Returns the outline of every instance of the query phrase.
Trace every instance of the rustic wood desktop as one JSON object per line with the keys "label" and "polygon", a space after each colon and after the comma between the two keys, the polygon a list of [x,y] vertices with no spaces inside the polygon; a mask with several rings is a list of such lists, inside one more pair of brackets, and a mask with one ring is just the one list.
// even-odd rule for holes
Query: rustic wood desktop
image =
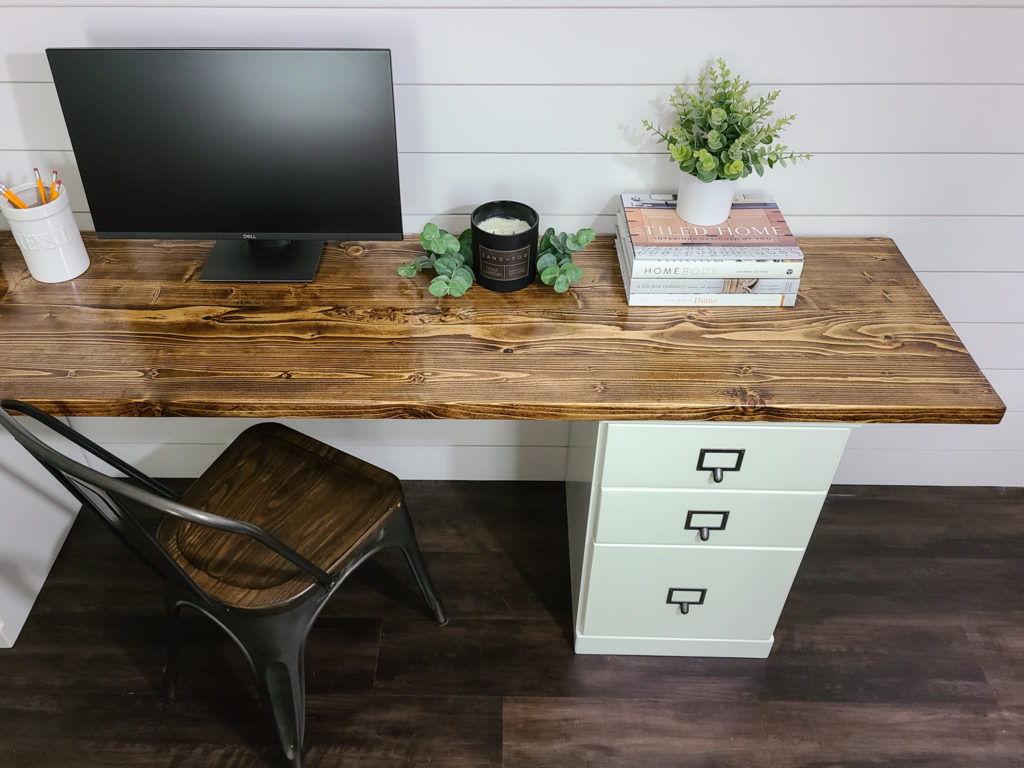
{"label": "rustic wood desktop", "polygon": [[578,652],[767,656],[772,634],[852,425],[862,422],[998,423],[1006,408],[890,239],[800,239],[807,259],[795,308],[676,308],[627,306],[611,239],[600,238],[575,260],[584,268],[584,280],[562,296],[539,284],[503,295],[475,287],[467,297],[437,299],[426,292],[428,278],[402,279],[394,270],[420,250],[416,242],[329,244],[314,282],[307,284],[210,284],[196,280],[209,243],[85,240],[93,265],[83,276],[63,284],[42,284],[31,279],[8,232],[0,237],[0,392],[65,416],[355,417],[457,419],[485,418],[571,420],[567,486],[571,577]]}

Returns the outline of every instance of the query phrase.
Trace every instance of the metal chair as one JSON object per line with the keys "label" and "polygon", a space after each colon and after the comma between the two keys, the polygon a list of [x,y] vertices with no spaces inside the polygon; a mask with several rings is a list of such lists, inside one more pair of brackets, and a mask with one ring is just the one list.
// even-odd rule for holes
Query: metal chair
{"label": "metal chair", "polygon": [[[167,697],[174,700],[177,691],[180,608],[188,605],[209,617],[233,638],[251,664],[260,693],[277,731],[290,766],[301,766],[305,708],[304,651],[309,630],[321,609],[352,571],[381,548],[401,548],[436,622],[447,624],[446,612],[434,589],[418,545],[397,476],[277,423],[262,423],[246,429],[180,497],[45,412],[18,400],[0,400],[0,424],[88,508],[96,511],[164,580],[168,630],[163,686]],[[7,411],[32,417],[134,481],[113,478],[68,457],[37,438]],[[139,506],[163,516],[154,536],[137,513]]]}

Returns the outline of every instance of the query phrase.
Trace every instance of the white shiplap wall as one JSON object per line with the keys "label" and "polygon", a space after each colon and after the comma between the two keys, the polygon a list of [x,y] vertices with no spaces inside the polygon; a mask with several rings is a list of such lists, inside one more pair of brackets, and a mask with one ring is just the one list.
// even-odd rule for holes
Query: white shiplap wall
{"label": "white shiplap wall", "polygon": [[[32,167],[61,168],[82,228],[91,225],[43,52],[47,46],[175,45],[385,47],[393,49],[405,229],[416,232],[428,219],[455,229],[466,225],[469,211],[480,201],[505,196],[530,202],[541,212],[542,224],[565,228],[589,225],[610,233],[615,195],[624,190],[674,187],[674,167],[640,128],[640,119],[660,115],[672,85],[691,79],[709,59],[721,55],[759,90],[782,88],[779,109],[799,114],[786,140],[799,151],[815,152],[814,160],[746,184],[774,194],[798,235],[892,235],[1008,405],[1007,418],[999,426],[869,425],[856,430],[837,477],[837,482],[1024,485],[1024,301],[1024,270],[1018,229],[1024,207],[1024,58],[1016,52],[1024,32],[1024,2],[768,2],[590,2],[563,0],[554,8],[541,1],[393,0],[377,3],[306,0],[298,7],[268,0],[192,0],[10,3],[0,0],[0,178],[13,185],[27,180]],[[509,462],[521,476],[559,475],[558,454],[567,437],[561,425],[513,431],[487,422],[470,426],[397,424],[380,433],[369,424],[352,425],[359,441],[382,455],[400,444],[406,478],[422,474],[481,477],[501,476],[510,457],[543,456],[543,460]],[[141,458],[157,441],[132,437],[133,423],[95,424],[111,441],[139,443],[128,452]],[[417,450],[431,455],[434,463],[416,463]],[[199,423],[189,435],[218,433]],[[215,445],[219,437],[194,438]]]}

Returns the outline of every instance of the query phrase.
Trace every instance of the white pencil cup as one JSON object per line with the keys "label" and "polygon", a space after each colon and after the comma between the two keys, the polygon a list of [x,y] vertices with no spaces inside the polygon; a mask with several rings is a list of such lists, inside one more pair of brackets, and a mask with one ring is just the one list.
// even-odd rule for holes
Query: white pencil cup
{"label": "white pencil cup", "polygon": [[8,222],[31,275],[37,282],[54,283],[70,280],[84,273],[90,265],[90,260],[71,210],[68,193],[63,188],[55,200],[43,204],[39,202],[38,186],[34,182],[11,189],[29,208],[19,209],[4,197],[0,197],[0,209]]}

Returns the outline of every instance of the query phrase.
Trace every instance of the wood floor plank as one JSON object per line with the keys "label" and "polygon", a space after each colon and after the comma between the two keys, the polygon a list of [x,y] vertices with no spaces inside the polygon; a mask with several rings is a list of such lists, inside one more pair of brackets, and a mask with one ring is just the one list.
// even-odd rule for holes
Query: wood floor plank
{"label": "wood floor plank", "polygon": [[[445,628],[432,623],[401,556],[386,552],[360,569],[321,615],[309,640],[306,768],[476,768],[691,766],[714,768],[1010,768],[1024,765],[1024,489],[837,486],[831,491],[777,629],[773,653],[765,660],[575,655],[571,643],[564,491],[558,483],[422,482],[406,483],[409,504],[432,575],[452,618]],[[100,768],[263,768],[282,763],[242,654],[216,627],[192,614],[186,619],[180,699],[168,705],[159,696],[163,627],[160,585],[91,515],[80,515],[15,648],[0,651],[0,768],[50,768],[74,764]]]}
{"label": "wood floor plank", "polygon": [[774,703],[768,706],[740,702],[716,703],[653,700],[517,698],[505,702],[505,768],[534,768],[575,765],[602,768],[626,766],[743,766],[747,768],[776,768],[780,766],[911,767],[991,766],[997,768],[1018,768],[1021,764],[1021,732],[1024,721],[1018,713],[987,718],[956,707],[923,707]]}

